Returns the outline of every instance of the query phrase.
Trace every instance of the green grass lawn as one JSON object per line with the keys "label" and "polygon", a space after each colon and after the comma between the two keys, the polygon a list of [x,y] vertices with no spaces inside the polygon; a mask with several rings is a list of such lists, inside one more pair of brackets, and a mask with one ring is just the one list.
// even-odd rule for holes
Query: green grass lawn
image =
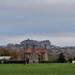
{"label": "green grass lawn", "polygon": [[75,75],[75,64],[25,64],[27,65],[19,64],[0,64],[0,75]]}

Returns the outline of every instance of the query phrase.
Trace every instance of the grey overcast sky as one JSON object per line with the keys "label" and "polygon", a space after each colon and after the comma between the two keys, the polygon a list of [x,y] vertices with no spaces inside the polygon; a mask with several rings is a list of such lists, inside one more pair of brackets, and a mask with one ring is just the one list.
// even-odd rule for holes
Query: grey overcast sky
{"label": "grey overcast sky", "polygon": [[49,40],[51,41],[53,45],[62,46],[75,46],[75,0],[0,0],[0,45],[7,45],[9,43],[14,43],[12,44],[19,43],[22,41],[27,39],[28,38],[36,40]]}

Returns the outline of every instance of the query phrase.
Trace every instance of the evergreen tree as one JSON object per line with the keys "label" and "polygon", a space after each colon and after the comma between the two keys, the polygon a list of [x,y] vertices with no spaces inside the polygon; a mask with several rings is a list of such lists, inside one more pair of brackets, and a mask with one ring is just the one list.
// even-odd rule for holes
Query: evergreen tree
{"label": "evergreen tree", "polygon": [[64,54],[62,53],[60,53],[58,59],[58,63],[64,63],[66,61],[65,58]]}

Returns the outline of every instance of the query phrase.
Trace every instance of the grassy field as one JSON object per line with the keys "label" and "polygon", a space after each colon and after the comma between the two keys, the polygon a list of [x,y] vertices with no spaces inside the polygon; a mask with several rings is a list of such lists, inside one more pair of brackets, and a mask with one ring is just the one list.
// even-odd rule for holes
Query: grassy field
{"label": "grassy field", "polygon": [[19,64],[0,64],[0,75],[75,75],[75,64],[25,64],[27,65]]}

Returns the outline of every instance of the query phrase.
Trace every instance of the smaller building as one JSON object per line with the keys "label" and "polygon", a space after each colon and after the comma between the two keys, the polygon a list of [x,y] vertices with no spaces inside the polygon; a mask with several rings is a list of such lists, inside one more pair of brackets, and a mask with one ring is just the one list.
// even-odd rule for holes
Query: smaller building
{"label": "smaller building", "polygon": [[9,61],[11,57],[9,56],[0,56],[0,62],[3,63],[5,62],[3,61],[7,61],[8,62]]}
{"label": "smaller building", "polygon": [[75,60],[73,60],[72,63],[75,64]]}

